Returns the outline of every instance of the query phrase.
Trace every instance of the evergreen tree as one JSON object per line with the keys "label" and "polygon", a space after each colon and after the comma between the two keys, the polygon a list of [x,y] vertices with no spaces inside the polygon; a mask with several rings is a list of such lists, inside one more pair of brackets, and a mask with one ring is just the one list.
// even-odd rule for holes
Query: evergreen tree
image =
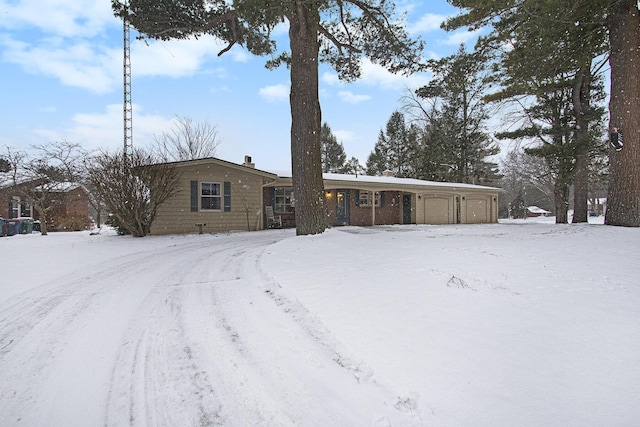
{"label": "evergreen tree", "polygon": [[[574,109],[578,115],[588,110],[590,74],[586,71],[594,58],[608,51],[611,77],[609,113],[610,117],[610,128],[616,127],[625,130],[625,149],[618,153],[611,152],[611,177],[609,188],[606,224],[640,227],[640,158],[640,26],[640,13],[637,0],[579,0],[572,2],[525,0],[515,3],[509,0],[449,0],[451,4],[462,9],[462,13],[448,21],[444,27],[451,29],[467,26],[474,28],[493,26],[493,33],[479,40],[479,47],[497,48],[506,43],[510,45],[510,58],[528,66],[520,68],[523,73],[534,74],[548,79],[561,73],[575,72],[574,89]],[[585,141],[588,137],[588,130],[582,123],[577,139]],[[578,153],[580,168],[584,169],[584,151]],[[579,191],[584,192],[583,184]]]}
{"label": "evergreen tree", "polygon": [[497,154],[499,150],[491,140],[484,126],[488,119],[488,115],[483,98],[490,82],[490,75],[487,71],[487,59],[476,55],[466,53],[462,45],[456,54],[438,61],[431,61],[430,66],[434,73],[434,78],[429,84],[417,90],[417,96],[430,102],[431,109],[428,114],[429,150],[439,146],[438,152],[450,154],[437,157],[438,167],[445,166],[449,168],[448,178],[456,182],[480,184],[492,182],[496,177],[497,164],[486,159],[490,156]]}
{"label": "evergreen tree", "polygon": [[346,163],[346,154],[343,145],[337,141],[337,138],[333,134],[328,124],[324,123],[321,129],[321,133],[320,137],[321,141],[322,171],[325,173],[345,173],[347,168]]}
{"label": "evergreen tree", "polygon": [[[112,6],[117,15],[127,20],[144,36],[161,40],[182,39],[208,34],[228,44],[219,54],[227,52],[236,44],[242,45],[253,54],[272,56],[267,66],[274,67],[286,62],[290,70],[291,82],[291,154],[293,187],[296,198],[295,216],[298,235],[322,233],[326,227],[324,193],[320,144],[321,114],[318,92],[318,67],[320,62],[329,63],[338,73],[339,79],[354,80],[360,76],[361,58],[365,57],[393,72],[412,72],[421,68],[420,54],[423,46],[421,41],[410,39],[401,21],[394,21],[394,4],[385,0],[325,2],[304,2],[289,0],[275,2],[268,0],[131,0],[123,3],[118,0],[112,0]],[[271,31],[282,22],[288,22],[289,50],[279,53]]]}
{"label": "evergreen tree", "polygon": [[370,175],[381,175],[387,171],[391,171],[397,177],[407,177],[411,175],[409,164],[410,160],[410,155],[408,141],[409,135],[406,127],[404,114],[398,111],[394,111],[387,122],[385,130],[380,130],[379,136],[374,148],[367,161],[367,173]]}
{"label": "evergreen tree", "polygon": [[367,170],[362,166],[357,158],[352,156],[350,160],[346,163],[345,168],[345,173],[356,175],[364,174]]}
{"label": "evergreen tree", "polygon": [[535,141],[534,146],[524,149],[527,154],[544,159],[554,176],[554,204],[557,223],[564,223],[568,222],[569,192],[576,164],[574,153],[576,144],[573,132],[575,128],[575,117],[573,113],[571,97],[571,88],[568,84],[557,86],[553,83],[544,89],[540,90],[537,96],[537,103],[526,109],[526,121],[520,129],[499,134],[498,137],[515,139],[522,138],[530,138]]}

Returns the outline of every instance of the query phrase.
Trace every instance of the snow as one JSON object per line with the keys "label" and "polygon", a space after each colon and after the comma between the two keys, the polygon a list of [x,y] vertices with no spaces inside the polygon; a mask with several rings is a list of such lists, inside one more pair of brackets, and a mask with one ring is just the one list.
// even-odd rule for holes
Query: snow
{"label": "snow", "polygon": [[483,225],[336,227],[320,235],[296,237],[293,229],[211,235],[124,237],[107,230],[92,236],[88,232],[21,235],[0,239],[0,426],[199,426],[203,425],[404,426],[548,426],[636,425],[640,415],[640,229],[604,226],[600,216],[592,224],[555,225],[553,216]]}
{"label": "snow", "polygon": [[527,211],[534,214],[542,214],[546,215],[551,214],[551,212],[541,208],[537,206],[529,206],[528,208],[527,206]]}
{"label": "snow", "polygon": [[[431,189],[435,187],[463,189],[488,190],[501,191],[499,188],[472,184],[431,181],[409,178],[403,178],[392,176],[373,176],[358,174],[323,173],[323,178],[325,181],[336,183],[382,184],[386,186],[415,187],[422,187],[426,189]],[[291,178],[292,175],[290,171],[269,171],[282,178]]]}

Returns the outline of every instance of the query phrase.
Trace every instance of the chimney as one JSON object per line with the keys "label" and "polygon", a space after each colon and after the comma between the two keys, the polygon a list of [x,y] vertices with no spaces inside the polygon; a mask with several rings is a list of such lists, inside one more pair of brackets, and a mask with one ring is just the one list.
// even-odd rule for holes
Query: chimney
{"label": "chimney", "polygon": [[244,162],[243,166],[255,169],[255,165],[256,164],[252,163],[252,159],[251,156],[245,155]]}
{"label": "chimney", "polygon": [[394,172],[388,169],[384,171],[383,174],[384,177],[394,177]]}

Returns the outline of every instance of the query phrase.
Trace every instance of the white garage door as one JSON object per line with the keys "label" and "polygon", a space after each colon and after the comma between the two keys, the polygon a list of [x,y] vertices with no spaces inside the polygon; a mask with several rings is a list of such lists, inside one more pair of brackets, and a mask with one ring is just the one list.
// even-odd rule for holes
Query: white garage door
{"label": "white garage door", "polygon": [[451,216],[450,207],[450,197],[436,196],[427,196],[424,198],[425,220],[425,224],[449,224]]}

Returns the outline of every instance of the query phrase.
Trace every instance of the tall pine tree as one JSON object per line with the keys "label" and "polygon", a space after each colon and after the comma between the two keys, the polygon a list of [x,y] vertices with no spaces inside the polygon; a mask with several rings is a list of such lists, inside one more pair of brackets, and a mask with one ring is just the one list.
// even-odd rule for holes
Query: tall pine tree
{"label": "tall pine tree", "polygon": [[488,115],[483,98],[490,84],[491,74],[487,72],[487,58],[465,52],[464,46],[460,46],[459,50],[454,55],[429,64],[435,76],[430,84],[417,90],[417,96],[430,102],[431,108],[428,112],[428,129],[430,133],[430,143],[427,149],[440,145],[438,151],[449,154],[444,157],[439,157],[439,167],[449,167],[449,179],[456,182],[480,184],[493,182],[496,177],[497,164],[487,159],[491,156],[497,154],[499,150],[492,141],[485,127]]}
{"label": "tall pine tree", "polygon": [[387,171],[391,172],[397,177],[407,177],[411,175],[409,164],[411,155],[409,151],[408,139],[409,135],[406,126],[404,114],[398,111],[394,111],[388,121],[384,130],[380,130],[379,136],[374,148],[367,161],[367,173],[370,175],[381,175]]}
{"label": "tall pine tree", "polygon": [[[576,111],[585,109],[586,103],[579,107],[580,102],[589,100],[586,94],[590,77],[586,72],[590,60],[603,53],[608,53],[611,77],[609,113],[609,128],[621,128],[625,136],[625,149],[618,153],[611,151],[611,172],[606,219],[606,224],[626,226],[640,226],[640,13],[637,0],[577,0],[572,2],[527,0],[515,2],[508,0],[448,0],[451,4],[463,10],[460,14],[447,22],[445,28],[452,29],[467,26],[473,29],[485,26],[493,27],[493,32],[487,37],[480,39],[480,45],[496,47],[506,44],[519,43],[515,50],[528,57],[529,70],[548,77],[572,70],[578,70],[574,87],[576,92],[574,104]],[[588,131],[582,125],[579,139],[584,140]]]}
{"label": "tall pine tree", "polygon": [[[127,20],[144,36],[161,40],[189,38],[209,34],[226,43],[220,54],[227,52],[236,44],[243,46],[255,55],[271,55],[268,66],[275,67],[283,63],[289,65],[291,82],[290,102],[291,112],[291,155],[293,187],[296,199],[296,230],[298,235],[322,233],[326,227],[324,193],[320,144],[321,112],[318,93],[318,68],[320,61],[329,64],[337,70],[340,79],[353,80],[360,76],[361,59],[365,57],[393,72],[412,72],[421,68],[422,42],[409,37],[401,21],[395,20],[394,4],[383,0],[360,1],[348,0],[338,2],[287,0],[276,2],[269,0],[133,0],[123,3],[118,0],[112,0],[112,6],[117,16]],[[288,23],[289,50],[279,52],[271,32],[282,22]]]}
{"label": "tall pine tree", "polygon": [[324,123],[322,127],[320,136],[321,142],[322,170],[325,173],[345,173],[347,169],[347,164],[346,155],[342,143],[340,143],[332,132],[328,124]]}

